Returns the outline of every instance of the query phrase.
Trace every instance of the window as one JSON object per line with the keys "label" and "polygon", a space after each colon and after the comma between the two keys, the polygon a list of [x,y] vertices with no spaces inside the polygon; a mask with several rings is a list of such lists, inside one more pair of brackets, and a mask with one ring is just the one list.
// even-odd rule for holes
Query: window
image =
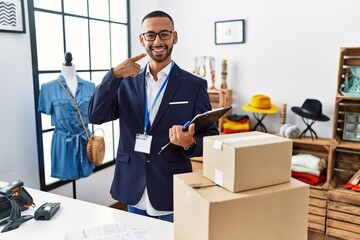
{"label": "window", "polygon": [[[46,82],[57,79],[60,74],[65,52],[71,52],[73,57],[72,63],[76,66],[77,74],[82,78],[92,81],[97,85],[101,82],[104,75],[112,66],[122,61],[130,56],[129,25],[129,0],[50,0],[29,0],[29,10],[31,45],[33,68],[33,75],[38,146],[41,189],[47,191],[67,183],[51,177],[51,141],[54,129],[49,115],[41,114],[37,112],[38,101],[41,85]],[[102,124],[101,126],[89,125],[90,129],[102,128],[105,132],[106,150],[104,164],[94,169],[97,171],[114,164],[115,155],[119,136],[118,121]]]}

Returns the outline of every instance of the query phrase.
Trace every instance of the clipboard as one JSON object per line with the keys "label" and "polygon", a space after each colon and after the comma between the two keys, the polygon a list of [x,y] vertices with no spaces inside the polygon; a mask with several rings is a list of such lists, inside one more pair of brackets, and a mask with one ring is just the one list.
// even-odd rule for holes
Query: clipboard
{"label": "clipboard", "polygon": [[[220,108],[208,111],[201,114],[197,114],[191,121],[184,125],[183,130],[183,131],[187,131],[190,124],[195,123],[195,133],[206,130],[207,129],[213,124],[221,118],[225,113],[229,111],[232,107],[230,106],[231,107]],[[162,147],[158,154],[160,155],[162,153],[168,150],[173,149],[180,146],[178,146],[173,144],[169,142],[170,143],[168,143]]]}

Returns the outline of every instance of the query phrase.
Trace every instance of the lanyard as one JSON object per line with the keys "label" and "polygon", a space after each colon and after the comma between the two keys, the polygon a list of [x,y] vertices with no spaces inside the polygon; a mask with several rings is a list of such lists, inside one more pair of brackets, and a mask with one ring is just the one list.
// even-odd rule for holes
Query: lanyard
{"label": "lanyard", "polygon": [[[149,121],[150,117],[150,113],[152,110],[161,93],[164,89],[169,79],[170,74],[172,70],[174,63],[172,60],[171,65],[171,66],[168,74],[165,80],[160,89],[155,97],[152,104],[151,105],[150,111],[148,111],[148,104],[146,92],[145,90],[145,111],[144,128],[144,132],[145,136],[147,132],[147,128]],[[145,83],[146,85],[146,80]]]}

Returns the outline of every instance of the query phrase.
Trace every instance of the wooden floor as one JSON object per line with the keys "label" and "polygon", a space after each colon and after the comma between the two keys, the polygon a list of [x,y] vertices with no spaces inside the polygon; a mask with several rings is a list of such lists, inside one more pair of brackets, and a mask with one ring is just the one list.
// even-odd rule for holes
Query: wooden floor
{"label": "wooden floor", "polygon": [[[308,239],[306,240],[341,240],[338,238],[332,237],[327,235],[312,231],[308,231]],[[117,203],[111,206],[112,207],[118,209],[120,209],[125,211],[128,209],[124,205],[120,203]]]}

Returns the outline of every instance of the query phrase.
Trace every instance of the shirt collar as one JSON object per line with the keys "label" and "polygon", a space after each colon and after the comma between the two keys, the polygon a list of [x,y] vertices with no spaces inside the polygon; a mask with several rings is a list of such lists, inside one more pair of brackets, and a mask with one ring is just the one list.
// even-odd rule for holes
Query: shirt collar
{"label": "shirt collar", "polygon": [[[63,75],[61,74],[60,73],[59,77],[58,77],[64,86],[67,85],[66,81]],[[76,76],[78,83],[79,84],[83,84],[85,80],[84,80],[80,77],[77,75]]]}
{"label": "shirt collar", "polygon": [[[159,78],[157,79],[160,79],[169,74],[171,68],[172,60],[170,63],[159,72],[157,77]],[[153,77],[150,71],[149,64],[147,64],[146,69],[146,77],[151,77],[149,76]]]}

